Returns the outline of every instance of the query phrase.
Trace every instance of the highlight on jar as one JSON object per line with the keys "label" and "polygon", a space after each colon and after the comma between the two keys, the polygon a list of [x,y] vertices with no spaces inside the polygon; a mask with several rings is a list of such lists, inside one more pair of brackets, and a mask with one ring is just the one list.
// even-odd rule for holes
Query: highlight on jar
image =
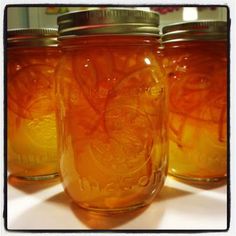
{"label": "highlight on jar", "polygon": [[169,173],[174,176],[184,180],[202,183],[216,182],[225,179],[227,175],[227,72],[227,61],[228,57],[227,40],[227,23],[223,21],[198,21],[194,22],[177,23],[163,27],[163,35],[162,39],[164,50],[164,54],[163,65],[166,71],[169,91],[169,107],[170,111],[169,116]]}
{"label": "highlight on jar", "polygon": [[59,169],[59,159],[57,155],[56,124],[55,118],[54,71],[56,65],[60,54],[58,49],[57,30],[49,28],[42,28],[38,29],[16,29],[8,30],[7,35],[7,165],[10,176],[13,180],[31,181],[42,180],[46,180],[58,177]]}
{"label": "highlight on jar", "polygon": [[[157,57],[160,44],[159,27],[159,15],[155,12],[130,9],[123,9],[108,8],[68,13],[58,17],[59,33],[59,43],[62,50],[62,56],[57,69],[56,82],[57,119],[61,165],[61,176],[65,191],[76,204],[83,208],[96,211],[109,212],[119,212],[132,210],[150,204],[163,186],[167,172],[167,116],[166,83],[163,70]],[[146,27],[139,27],[145,23]]]}

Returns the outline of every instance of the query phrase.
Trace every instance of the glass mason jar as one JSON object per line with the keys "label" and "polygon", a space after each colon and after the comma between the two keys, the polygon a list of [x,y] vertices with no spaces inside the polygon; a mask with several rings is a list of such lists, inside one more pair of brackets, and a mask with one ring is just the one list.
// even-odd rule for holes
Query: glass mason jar
{"label": "glass mason jar", "polygon": [[163,28],[163,41],[165,58],[163,63],[168,77],[169,93],[169,136],[170,140],[169,147],[170,148],[169,171],[174,176],[193,181],[205,182],[218,181],[226,177],[227,173],[227,26],[226,22],[214,21],[197,21],[199,22],[181,23],[167,26]]}
{"label": "glass mason jar", "polygon": [[56,154],[57,150],[56,130],[55,113],[54,70],[58,60],[59,54],[57,39],[57,30],[53,29],[15,29],[7,31],[7,131],[8,139],[7,146],[8,168],[10,175],[15,178],[25,180],[39,180],[52,178],[58,176],[59,166],[59,162]]}
{"label": "glass mason jar", "polygon": [[58,17],[59,31],[59,38],[62,54],[56,75],[58,132],[61,161],[60,165],[62,180],[66,192],[78,205],[84,208],[97,211],[113,212],[131,210],[149,204],[163,185],[166,176],[167,168],[166,89],[164,74],[160,66],[157,55],[159,43],[158,14],[139,10],[109,8],[107,9],[93,10],[69,13]]}

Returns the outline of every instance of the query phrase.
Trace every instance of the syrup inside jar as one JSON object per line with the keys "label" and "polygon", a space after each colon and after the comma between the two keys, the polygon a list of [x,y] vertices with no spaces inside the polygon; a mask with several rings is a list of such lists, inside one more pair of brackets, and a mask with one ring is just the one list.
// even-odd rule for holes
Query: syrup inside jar
{"label": "syrup inside jar", "polygon": [[[50,179],[58,176],[59,168],[59,160],[57,157],[57,147],[56,124],[55,117],[54,72],[59,56],[59,50],[55,47],[41,47],[39,42],[38,47],[30,45],[33,41],[28,41],[28,46],[20,47],[14,42],[8,41],[9,45],[7,55],[7,110],[8,132],[8,169],[11,177],[15,180],[33,181],[38,180]],[[25,36],[29,39],[31,33],[40,34],[44,32],[40,30],[21,30],[17,30],[8,34],[17,36],[18,42],[22,43]]]}
{"label": "syrup inside jar", "polygon": [[170,108],[169,121],[170,155],[169,172],[175,176],[188,180],[205,181],[217,181],[225,177],[227,172],[227,75],[227,43],[223,41],[209,42],[200,41],[196,42],[174,43],[166,45],[165,50],[166,59],[162,60],[168,77],[169,95],[169,110]]}

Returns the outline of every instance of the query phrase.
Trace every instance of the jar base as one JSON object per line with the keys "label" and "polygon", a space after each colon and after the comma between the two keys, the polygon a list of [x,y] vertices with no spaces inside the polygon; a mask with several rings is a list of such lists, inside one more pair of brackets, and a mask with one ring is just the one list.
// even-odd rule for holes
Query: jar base
{"label": "jar base", "polygon": [[196,177],[186,176],[179,174],[171,172],[168,173],[168,174],[173,177],[177,179],[178,180],[188,183],[193,184],[206,185],[210,184],[209,185],[213,184],[212,185],[224,182],[226,182],[227,178],[227,176],[217,177],[205,177],[207,178],[200,177]]}
{"label": "jar base", "polygon": [[9,179],[13,181],[16,180],[14,181],[23,182],[30,182],[47,181],[54,180],[54,179],[56,180],[60,178],[59,173],[54,173],[52,174],[45,175],[33,176],[18,176],[10,174]]}
{"label": "jar base", "polygon": [[75,202],[74,201],[74,205],[76,205],[76,207],[80,208],[88,212],[91,212],[102,215],[110,215],[126,213],[132,212],[141,211],[145,210],[150,204],[152,202],[146,202],[142,203],[127,207],[119,208],[103,208],[89,207],[86,205],[81,203]]}

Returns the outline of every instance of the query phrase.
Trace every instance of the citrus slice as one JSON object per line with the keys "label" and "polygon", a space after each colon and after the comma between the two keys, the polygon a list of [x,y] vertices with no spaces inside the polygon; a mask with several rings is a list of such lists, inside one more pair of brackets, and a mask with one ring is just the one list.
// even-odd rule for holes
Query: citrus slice
{"label": "citrus slice", "polygon": [[113,86],[115,82],[116,84],[118,74],[114,72],[112,63],[111,62],[111,56],[109,50],[104,49],[95,47],[93,53],[82,51],[80,51],[74,55],[73,60],[73,68],[74,76],[84,96],[90,105],[97,113],[101,113],[105,108],[104,108],[109,91]]}
{"label": "citrus slice", "polygon": [[[10,109],[18,115],[24,118],[30,119],[36,117],[34,116],[46,115],[52,112],[54,108],[54,104],[53,87],[53,80],[52,76],[55,70],[51,67],[46,65],[32,65],[19,70],[12,78],[8,78],[8,105]],[[34,111],[40,107],[40,109],[38,112],[32,112],[32,108]],[[43,101],[42,108],[39,101]],[[37,106],[34,110],[34,103]]]}

